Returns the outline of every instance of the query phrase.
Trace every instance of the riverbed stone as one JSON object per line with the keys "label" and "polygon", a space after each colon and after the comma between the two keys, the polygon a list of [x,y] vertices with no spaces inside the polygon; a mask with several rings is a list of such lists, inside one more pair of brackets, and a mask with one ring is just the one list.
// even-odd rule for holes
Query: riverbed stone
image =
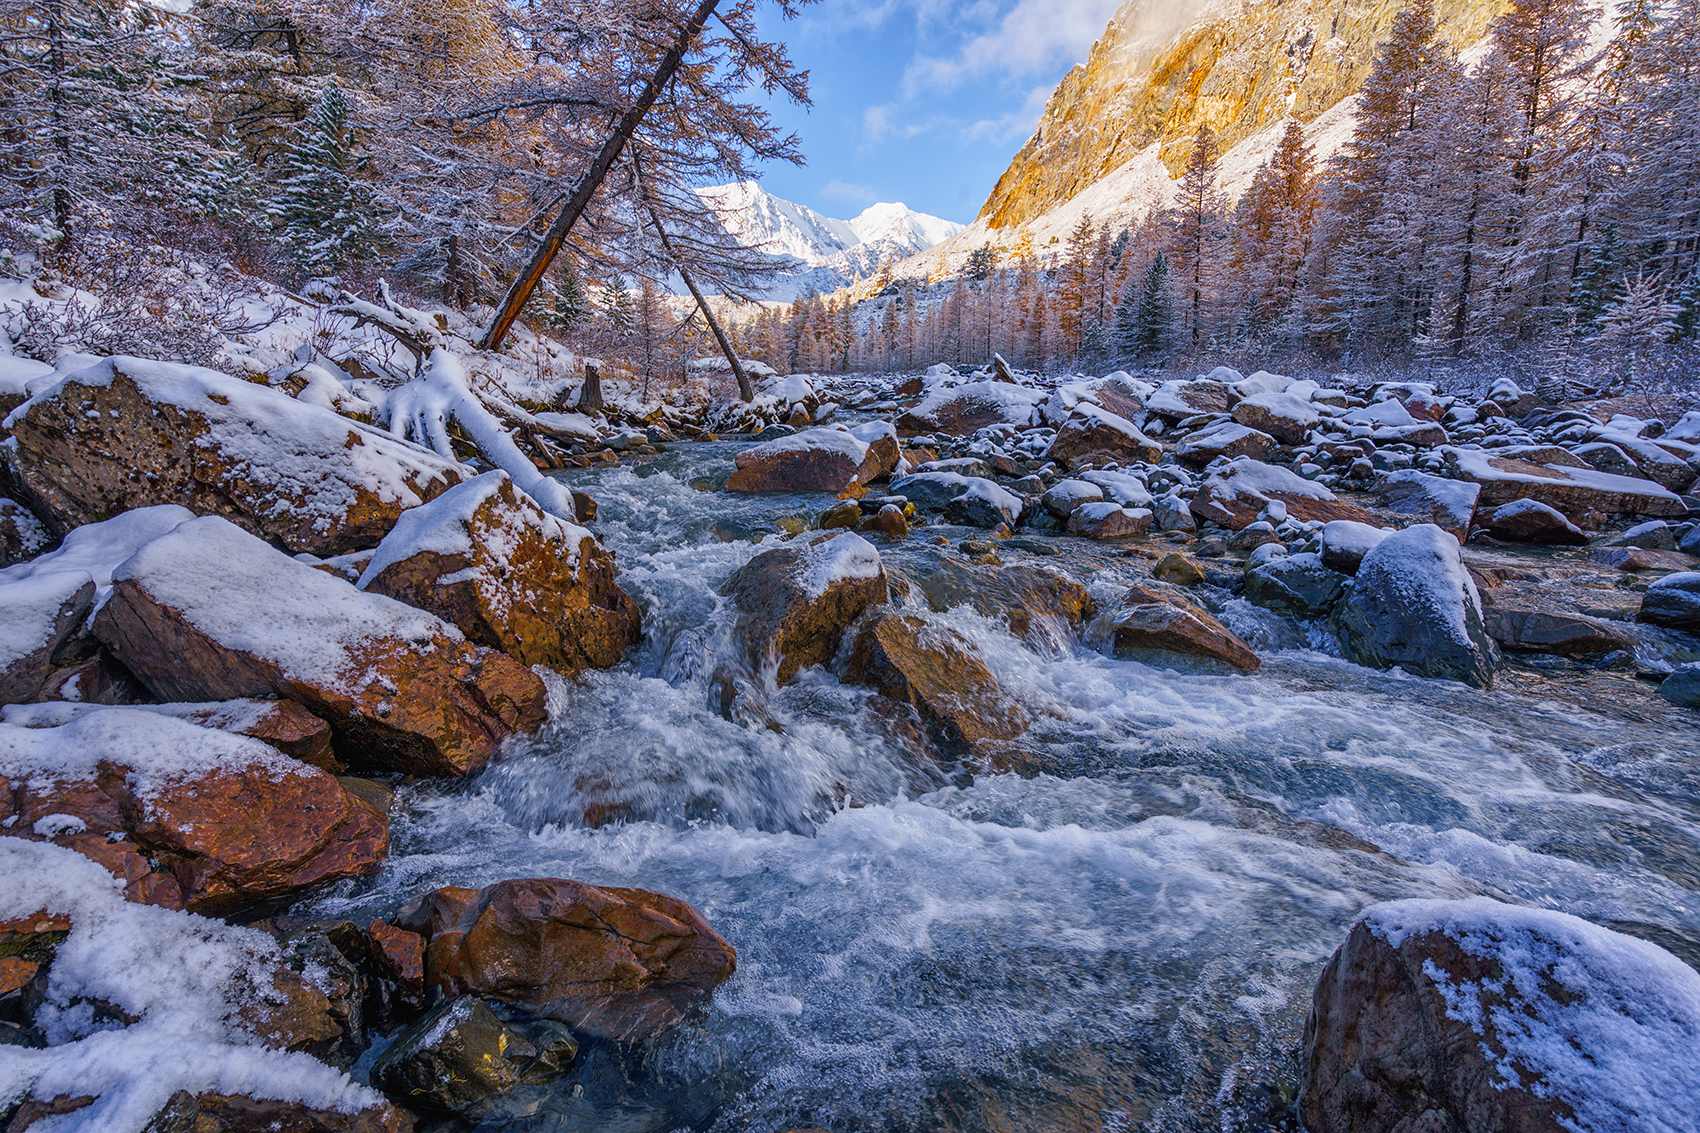
{"label": "riverbed stone", "polygon": [[1110,643],[1118,657],[1152,651],[1172,653],[1225,663],[1242,670],[1254,671],[1261,663],[1252,649],[1179,589],[1155,584],[1132,586],[1104,616]]}
{"label": "riverbed stone", "polygon": [[515,486],[505,472],[492,471],[452,488],[429,503],[406,512],[379,546],[360,579],[360,589],[398,599],[455,625],[472,643],[501,650],[525,666],[542,665],[572,677],[587,668],[606,668],[616,663],[639,635],[640,615],[633,600],[617,585],[614,558],[587,530],[549,514]]}
{"label": "riverbed stone", "polygon": [[1081,402],[1060,428],[1044,456],[1071,470],[1087,463],[1098,465],[1106,463],[1157,462],[1162,454],[1162,447],[1142,433],[1132,422],[1090,402]]}
{"label": "riverbed stone", "polygon": [[54,672],[56,652],[80,629],[92,608],[97,587],[87,574],[67,571],[50,573],[0,585],[0,704],[24,703],[35,698]]}
{"label": "riverbed stone", "polygon": [[474,995],[511,1004],[594,1036],[624,1041],[649,1039],[678,1025],[735,971],[736,952],[688,903],[641,889],[593,886],[565,879],[533,878],[499,882],[483,889],[444,888],[426,895],[398,912],[393,923],[426,937],[426,982],[448,996]]}
{"label": "riverbed stone", "polygon": [[525,1082],[544,1082],[563,1074],[576,1054],[577,1044],[565,1033],[539,1044],[522,1027],[501,1019],[484,1001],[469,995],[441,1002],[403,1030],[372,1066],[371,1079],[392,1096],[417,1109],[466,1112],[487,1098]]}
{"label": "riverbed stone", "polygon": [[1355,505],[1340,499],[1325,486],[1308,481],[1287,469],[1240,457],[1220,467],[1206,478],[1191,502],[1191,512],[1201,521],[1214,522],[1236,531],[1257,520],[1271,502],[1283,502],[1290,517],[1305,522],[1344,519],[1372,522],[1372,517]]}
{"label": "riverbed stone", "polygon": [[1068,647],[1078,630],[1094,612],[1092,598],[1084,586],[1052,570],[1025,564],[986,565],[971,563],[951,554],[930,553],[923,555],[901,575],[935,613],[964,605],[987,617],[1005,620],[1011,632],[1038,648],[1053,651]]}
{"label": "riverbed stone", "polygon": [[815,428],[745,448],[735,456],[735,470],[726,482],[726,490],[734,492],[818,492],[843,493],[853,485],[864,485],[890,474],[897,466],[900,454],[897,436],[889,424],[878,422],[853,429]]}
{"label": "riverbed stone", "polygon": [[756,556],[730,576],[722,590],[739,609],[732,632],[743,662],[752,674],[773,665],[777,684],[789,684],[800,668],[826,663],[836,651],[845,629],[868,608],[886,602],[889,582],[876,547],[855,533],[841,533],[822,537],[802,547],[781,547]]}
{"label": "riverbed stone", "polygon": [[1108,500],[1082,504],[1069,515],[1066,526],[1069,533],[1096,541],[1114,540],[1142,536],[1151,528],[1152,512],[1145,508],[1127,508]]}
{"label": "riverbed stone", "polygon": [[16,501],[0,497],[0,569],[34,558],[52,544],[53,538],[37,518]]}
{"label": "riverbed stone", "polygon": [[1436,476],[1412,469],[1400,469],[1383,475],[1377,487],[1390,510],[1396,513],[1416,516],[1445,530],[1461,543],[1467,539],[1481,492],[1480,486],[1472,482]]}
{"label": "riverbed stone", "polygon": [[536,730],[546,716],[546,690],[537,675],[499,651],[472,645],[449,623],[392,599],[361,591],[345,581],[284,555],[220,517],[193,520],[148,544],[115,573],[112,597],[95,618],[94,633],[160,700],[176,702],[278,697],[296,701],[332,725],[338,755],[351,765],[435,775],[463,775],[484,763],[508,735]]}
{"label": "riverbed stone", "polygon": [[990,753],[997,744],[1014,738],[1026,730],[1030,719],[1022,707],[1005,697],[975,646],[953,630],[916,617],[887,612],[876,615],[858,631],[846,665],[845,680],[878,690],[884,696],[913,708],[946,753]]}
{"label": "riverbed stone", "polygon": [[1686,571],[1666,575],[1648,587],[1644,595],[1638,619],[1643,622],[1691,632],[1700,632],[1700,572]]}
{"label": "riverbed stone", "polygon": [[1660,696],[1672,703],[1694,709],[1700,709],[1700,663],[1691,662],[1677,667],[1659,685]]}
{"label": "riverbed stone", "polygon": [[1539,501],[1525,498],[1480,511],[1478,517],[1483,529],[1496,538],[1510,541],[1544,545],[1582,546],[1588,542],[1588,536],[1557,509]]}
{"label": "riverbed stone", "polygon": [[179,503],[199,515],[219,515],[287,550],[328,556],[376,545],[406,509],[424,503],[464,478],[459,465],[399,439],[273,389],[199,367],[117,356],[72,374],[39,393],[9,418],[11,478],[34,513],[48,520],[54,535],[139,507]]}
{"label": "riverbed stone", "polygon": [[1500,660],[1499,649],[1484,627],[1480,597],[1463,564],[1457,539],[1434,524],[1419,524],[1390,536],[1366,554],[1351,585],[1338,604],[1330,621],[1351,658],[1367,666],[1386,669],[1397,665],[1425,676],[1462,681],[1480,687],[1490,687]]}
{"label": "riverbed stone", "polygon": [[1244,581],[1246,599],[1255,605],[1300,618],[1325,617],[1331,612],[1350,580],[1349,575],[1330,568],[1317,554],[1298,554],[1276,559],[1247,572]]}

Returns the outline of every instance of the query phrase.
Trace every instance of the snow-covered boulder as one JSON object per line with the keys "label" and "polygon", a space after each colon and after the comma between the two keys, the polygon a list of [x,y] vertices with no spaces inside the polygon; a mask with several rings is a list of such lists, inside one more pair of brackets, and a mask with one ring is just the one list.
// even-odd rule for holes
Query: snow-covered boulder
{"label": "snow-covered boulder", "polygon": [[1145,399],[1147,411],[1171,423],[1202,415],[1220,415],[1228,413],[1234,394],[1227,383],[1206,378],[1188,381],[1174,380],[1164,382]]}
{"label": "snow-covered boulder", "polygon": [[1520,499],[1478,512],[1477,518],[1483,528],[1495,538],[1532,544],[1581,546],[1588,542],[1588,536],[1556,509],[1536,500]]}
{"label": "snow-covered boulder", "polygon": [[1190,466],[1201,468],[1220,457],[1231,458],[1245,456],[1265,462],[1277,448],[1279,442],[1269,434],[1232,420],[1221,420],[1182,437],[1175,447],[1176,458]]}
{"label": "snow-covered boulder", "polygon": [[1325,524],[1320,532],[1319,560],[1330,569],[1349,575],[1356,574],[1365,556],[1391,534],[1390,530],[1369,524],[1347,520],[1337,520]]}
{"label": "snow-covered boulder", "polygon": [[1479,485],[1467,481],[1443,478],[1412,469],[1402,469],[1388,473],[1381,478],[1377,486],[1389,509],[1399,514],[1414,515],[1447,531],[1462,543],[1467,539],[1480,493]]}
{"label": "snow-covered boulder", "polygon": [[505,472],[491,471],[454,487],[429,503],[405,512],[368,562],[359,583],[360,589],[394,598],[434,614],[457,627],[472,643],[502,650],[526,666],[543,665],[568,675],[613,665],[638,635],[641,620],[636,606],[615,581],[615,561],[588,530],[544,512],[530,497],[516,490]]}
{"label": "snow-covered boulder", "polygon": [[1648,588],[1643,597],[1638,619],[1643,622],[1700,633],[1700,572],[1685,571],[1666,575]]}
{"label": "snow-covered boulder", "polygon": [[783,547],[761,553],[733,573],[722,588],[739,610],[732,632],[739,661],[752,676],[772,667],[776,684],[787,684],[801,668],[827,662],[837,650],[843,632],[866,608],[886,602],[889,583],[877,548],[857,534],[846,533],[822,537],[803,547]]}
{"label": "snow-covered boulder", "polygon": [[1255,605],[1301,618],[1323,617],[1330,613],[1349,580],[1348,575],[1326,565],[1323,559],[1314,554],[1298,554],[1278,557],[1248,569],[1244,578],[1245,598]]}
{"label": "snow-covered boulder", "polygon": [[1033,422],[1037,407],[1046,400],[1046,394],[1022,386],[996,381],[983,381],[960,385],[945,386],[932,390],[922,401],[899,417],[895,426],[902,437],[939,433],[967,436],[988,425],[1005,424],[1025,427]]}
{"label": "snow-covered boulder", "polygon": [[511,733],[534,730],[544,720],[546,693],[539,677],[501,652],[472,645],[452,626],[432,615],[384,596],[362,592],[343,579],[282,554],[223,518],[207,517],[188,522],[142,548],[115,572],[112,596],[94,619],[94,634],[162,701],[198,701],[277,696],[296,701],[333,725],[339,754],[352,763],[420,774],[459,775],[479,767]]}
{"label": "snow-covered boulder", "polygon": [[292,760],[262,742],[139,708],[101,707],[64,715],[56,726],[21,726],[30,716],[11,712],[0,726],[0,778],[13,786],[0,804],[5,835],[53,841],[97,861],[124,881],[129,898],[143,903],[215,913],[272,900],[324,883],[373,871],[388,853],[387,815],[323,771]]}
{"label": "snow-covered boulder", "polygon": [[1083,503],[1068,516],[1066,525],[1069,532],[1095,541],[1104,541],[1144,535],[1151,527],[1152,512],[1144,508],[1128,508],[1112,501]]}
{"label": "snow-covered boulder", "polygon": [[904,496],[921,508],[942,513],[948,522],[990,529],[1003,522],[1013,528],[1019,521],[1026,507],[1025,499],[988,479],[947,472],[927,472],[892,480],[890,489],[893,494]]}
{"label": "snow-covered boulder", "polygon": [[1484,627],[1480,597],[1463,562],[1457,539],[1433,524],[1420,524],[1386,537],[1364,556],[1350,588],[1337,607],[1331,621],[1350,658],[1375,669],[1401,666],[1417,674],[1490,687],[1500,660],[1498,648]]}
{"label": "snow-covered boulder", "polygon": [[1333,492],[1286,469],[1247,458],[1237,458],[1211,472],[1190,503],[1193,514],[1200,520],[1218,523],[1236,531],[1257,520],[1271,502],[1283,502],[1290,517],[1306,522],[1350,519],[1367,522],[1372,518],[1361,509],[1336,497]]}
{"label": "snow-covered boulder", "polygon": [[814,428],[745,448],[734,457],[735,470],[725,483],[728,492],[818,491],[841,494],[855,485],[863,486],[894,471],[901,453],[893,427],[884,422],[872,422],[852,429],[823,427]]}
{"label": "snow-covered boulder", "polygon": [[1162,447],[1146,436],[1129,420],[1097,405],[1081,402],[1058,430],[1044,457],[1068,468],[1076,468],[1082,464],[1125,463],[1140,462],[1155,463],[1162,455]]}
{"label": "snow-covered boulder", "polygon": [[752,401],[728,400],[711,406],[705,420],[706,428],[717,433],[751,433],[773,424],[787,424],[795,428],[806,428],[815,418],[822,404],[809,379],[803,375],[776,375],[769,371],[769,376],[756,380],[755,397]]}
{"label": "snow-covered boulder", "polygon": [[1537,500],[1574,519],[1591,510],[1606,514],[1626,514],[1682,518],[1688,509],[1677,494],[1653,481],[1601,472],[1589,467],[1574,467],[1549,461],[1540,463],[1513,455],[1499,456],[1488,450],[1448,447],[1439,451],[1458,477],[1482,485],[1477,507],[1494,507],[1523,498]]}
{"label": "snow-covered boulder", "polygon": [[[53,925],[60,932],[44,1001],[35,1017],[52,1029],[54,1042],[43,1049],[6,1046],[6,1097],[38,1117],[61,1112],[52,1127],[84,1133],[142,1133],[144,1129],[288,1129],[351,1133],[402,1133],[412,1121],[377,1093],[305,1053],[280,1049],[281,1012],[305,998],[309,983],[289,968],[283,950],[266,932],[125,901],[122,883],[100,865],[60,845],[0,837],[0,922]],[[98,1022],[95,1005],[104,1005],[109,1022]],[[150,1124],[170,1104],[168,1120]]]}
{"label": "snow-covered boulder", "polygon": [[[287,756],[323,770],[339,773],[344,769],[334,755],[330,726],[295,702],[284,700],[241,699],[195,703],[149,703],[123,706],[179,719],[195,726],[260,740]],[[39,703],[10,706],[0,711],[0,721],[26,727],[57,727],[108,707],[110,703],[87,700],[44,700]]]}
{"label": "snow-covered boulder", "polygon": [[1232,421],[1274,437],[1285,445],[1296,445],[1303,443],[1310,430],[1320,423],[1320,415],[1307,401],[1291,393],[1270,391],[1253,394],[1244,398],[1231,411]]}
{"label": "snow-covered boulder", "polygon": [[1100,486],[1081,479],[1065,479],[1051,486],[1041,497],[1041,503],[1045,510],[1055,517],[1066,521],[1075,509],[1085,504],[1102,501],[1106,495]]}
{"label": "snow-covered boulder", "polygon": [[1405,900],[1371,907],[1333,957],[1317,983],[1306,1033],[1299,1115],[1312,1133],[1390,1133],[1418,1129],[1435,1133],[1556,1133],[1560,1130],[1692,1130],[1700,1098],[1700,974],[1658,946],[1553,910],[1518,907],[1478,897],[1459,900]]}
{"label": "snow-covered boulder", "polygon": [[204,368],[116,356],[53,382],[6,418],[11,473],[33,511],[54,521],[58,534],[127,510],[161,504],[179,504],[203,515],[219,515],[291,551],[328,555],[376,545],[404,509],[422,504],[462,479],[462,467],[403,441],[277,391]]}
{"label": "snow-covered boulder", "polygon": [[44,575],[0,584],[0,705],[26,702],[38,695],[54,669],[55,654],[82,625],[93,607],[97,586],[85,573],[53,572]]}

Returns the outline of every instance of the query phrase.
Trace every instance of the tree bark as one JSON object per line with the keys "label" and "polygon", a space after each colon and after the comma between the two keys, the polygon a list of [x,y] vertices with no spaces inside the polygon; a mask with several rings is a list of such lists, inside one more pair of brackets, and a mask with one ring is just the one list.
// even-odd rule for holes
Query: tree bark
{"label": "tree bark", "polygon": [[681,63],[692,41],[701,33],[719,0],[702,0],[632,107],[627,111],[585,174],[581,177],[524,270],[514,280],[478,344],[481,349],[496,350],[562,246],[574,223],[586,208],[644,116]]}
{"label": "tree bark", "polygon": [[741,400],[747,403],[753,401],[755,396],[753,387],[735,350],[720,324],[711,311],[705,298],[676,254],[659,216],[651,204],[645,199],[644,207],[656,230],[661,243],[704,317],[730,366],[739,386]]}

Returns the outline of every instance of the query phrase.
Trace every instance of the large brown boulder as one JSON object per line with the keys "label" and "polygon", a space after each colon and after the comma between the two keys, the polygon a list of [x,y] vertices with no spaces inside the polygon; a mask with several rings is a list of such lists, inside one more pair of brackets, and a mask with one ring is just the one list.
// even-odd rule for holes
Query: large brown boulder
{"label": "large brown boulder", "polygon": [[201,515],[219,515],[293,552],[332,555],[377,544],[405,509],[422,504],[462,479],[459,466],[403,441],[272,389],[202,368],[117,356],[71,375],[40,393],[8,419],[15,448],[8,457],[13,479],[36,514],[51,519],[56,534],[133,508],[178,503]]}
{"label": "large brown boulder", "polygon": [[500,882],[484,889],[445,888],[426,895],[398,913],[394,923],[426,937],[426,984],[451,996],[471,994],[518,1005],[596,1036],[629,1041],[652,1037],[677,1025],[736,969],[736,952],[688,903],[646,890],[595,886],[562,879],[520,879]]}
{"label": "large brown boulder", "polygon": [[1373,523],[1373,517],[1359,507],[1341,500],[1325,487],[1305,479],[1286,469],[1241,457],[1223,466],[1206,478],[1191,503],[1191,511],[1199,520],[1214,522],[1237,531],[1255,521],[1269,503],[1276,500],[1286,505],[1288,516],[1306,522],[1346,519]]}
{"label": "large brown boulder", "polygon": [[[332,1108],[317,1108],[298,1101],[281,1101],[240,1095],[200,1094],[178,1091],[146,1126],[146,1133],[356,1133],[412,1133],[415,1123],[409,1114],[386,1102],[348,1112]],[[49,1101],[29,1100],[19,1107],[7,1129],[7,1133],[22,1133],[48,1117],[72,1114],[95,1103],[95,1097],[63,1095]]]}
{"label": "large brown boulder", "polygon": [[896,435],[889,425],[878,422],[851,430],[836,428],[815,428],[743,449],[734,458],[735,470],[726,482],[726,490],[736,492],[815,491],[839,494],[893,473],[901,456]]}
{"label": "large brown boulder", "polygon": [[0,817],[5,835],[53,842],[84,854],[118,876],[132,901],[218,914],[282,897],[335,880],[371,872],[388,855],[387,815],[326,773],[284,757],[266,744],[142,709],[105,707],[73,713],[65,724],[42,728],[0,723]]}
{"label": "large brown boulder", "polygon": [[501,650],[524,665],[543,665],[571,676],[584,669],[611,667],[638,637],[641,619],[635,604],[616,583],[614,558],[583,528],[550,515],[514,485],[506,473],[495,470],[458,485],[426,505],[406,512],[379,546],[362,575],[360,589],[398,599],[452,623],[473,643]]}
{"label": "large brown boulder", "polygon": [[471,644],[453,627],[434,616],[389,598],[360,591],[347,582],[276,551],[224,519],[195,519],[147,545],[114,573],[113,595],[95,618],[94,633],[161,701],[199,701],[279,697],[300,703],[333,726],[338,754],[348,763],[430,775],[460,775],[480,767],[508,735],[537,728],[546,716],[546,691],[536,674],[500,652]]}
{"label": "large brown boulder", "polygon": [[757,555],[727,579],[722,591],[733,599],[739,612],[732,632],[743,662],[753,674],[775,665],[777,684],[787,684],[801,668],[824,663],[832,657],[846,628],[868,608],[886,602],[889,584],[878,551],[858,534],[844,533],[821,538],[803,547],[783,547]]}
{"label": "large brown boulder", "polygon": [[997,743],[1010,740],[1024,732],[1030,721],[1025,709],[1005,697],[974,645],[955,631],[914,617],[885,612],[875,616],[857,633],[845,670],[846,681],[876,689],[886,697],[913,707],[940,746],[950,753],[970,752],[988,754]]}
{"label": "large brown boulder", "polygon": [[1089,402],[1080,402],[1068,420],[1060,428],[1044,456],[1066,468],[1074,468],[1087,463],[1093,464],[1142,462],[1155,463],[1162,457],[1162,447],[1146,436],[1130,421]]}
{"label": "large brown boulder", "polygon": [[1484,898],[1452,901],[1406,900],[1373,907],[1334,955],[1318,981],[1305,1033],[1299,1114],[1310,1133],[1559,1133],[1560,1129],[1692,1129],[1700,1072],[1692,1044],[1700,1029],[1700,976],[1662,948],[1562,913],[1506,905]]}
{"label": "large brown boulder", "polygon": [[1119,655],[1137,654],[1149,651],[1167,652],[1225,663],[1249,672],[1260,668],[1260,660],[1250,647],[1181,591],[1157,584],[1132,586],[1106,614],[1106,626],[1113,650]]}
{"label": "large brown boulder", "polygon": [[1292,394],[1281,392],[1261,392],[1246,398],[1235,405],[1231,412],[1232,420],[1246,427],[1274,437],[1285,445],[1298,445],[1303,443],[1311,429],[1320,424],[1321,416],[1309,402]]}

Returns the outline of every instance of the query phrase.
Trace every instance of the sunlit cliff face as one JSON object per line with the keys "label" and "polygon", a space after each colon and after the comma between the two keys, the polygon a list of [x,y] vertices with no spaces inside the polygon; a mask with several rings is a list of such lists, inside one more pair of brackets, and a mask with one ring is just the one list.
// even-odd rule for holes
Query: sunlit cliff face
{"label": "sunlit cliff face", "polygon": [[[1371,70],[1377,44],[1385,38],[1404,0],[1125,0],[1084,63],[1064,76],[1034,133],[1001,178],[979,214],[995,229],[1017,226],[1062,203],[1155,142],[1170,174],[1179,175],[1201,122],[1213,127],[1224,150],[1290,113],[1307,123],[1358,89]],[[1437,0],[1441,35],[1460,47],[1478,41],[1503,7],[1501,0]]]}

